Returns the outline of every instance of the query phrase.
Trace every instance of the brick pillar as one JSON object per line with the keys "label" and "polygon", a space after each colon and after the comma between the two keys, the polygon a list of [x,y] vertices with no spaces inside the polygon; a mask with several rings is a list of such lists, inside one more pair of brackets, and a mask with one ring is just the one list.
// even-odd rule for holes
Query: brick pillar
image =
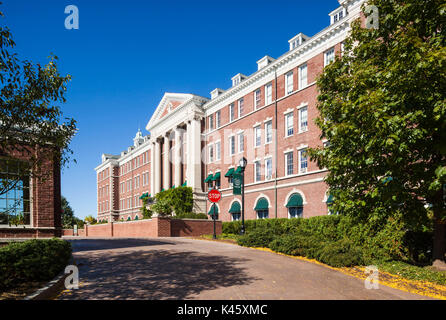
{"label": "brick pillar", "polygon": [[157,237],[170,237],[171,235],[171,219],[167,218],[154,217],[153,220],[154,220],[157,227]]}

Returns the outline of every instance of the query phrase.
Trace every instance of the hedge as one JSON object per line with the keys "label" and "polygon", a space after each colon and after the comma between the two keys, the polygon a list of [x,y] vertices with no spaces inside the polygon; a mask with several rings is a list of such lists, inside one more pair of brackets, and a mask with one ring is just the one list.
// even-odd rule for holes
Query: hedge
{"label": "hedge", "polygon": [[177,215],[170,217],[173,219],[208,219],[208,217],[206,214],[202,213],[198,213],[188,212],[190,213],[186,213],[176,214]]}
{"label": "hedge", "polygon": [[62,271],[69,261],[72,253],[71,244],[64,240],[53,238],[55,239],[47,239],[39,240],[35,239],[22,242],[13,242],[6,246],[0,248],[0,291],[16,287],[21,284],[33,281],[49,281]]}
{"label": "hedge", "polygon": [[[246,234],[237,238],[239,245],[251,247],[266,247],[278,252],[315,259],[335,267],[361,265],[372,263],[397,260],[413,262],[428,261],[431,253],[430,246],[431,241],[421,243],[414,240],[415,236],[405,227],[399,214],[396,214],[384,221],[370,221],[365,224],[358,223],[351,218],[339,215],[321,216],[306,218],[249,220],[245,222]],[[241,226],[240,220],[233,222],[223,222],[222,233],[239,235]],[[429,233],[424,233],[421,237],[417,232],[416,239],[430,239]]]}

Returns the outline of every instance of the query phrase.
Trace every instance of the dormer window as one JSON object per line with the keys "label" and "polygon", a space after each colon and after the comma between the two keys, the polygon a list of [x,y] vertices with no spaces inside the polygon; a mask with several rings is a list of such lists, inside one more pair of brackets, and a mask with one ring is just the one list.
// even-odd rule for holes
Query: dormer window
{"label": "dormer window", "polygon": [[233,87],[239,84],[248,77],[240,73],[236,75],[231,79],[232,81],[232,85]]}
{"label": "dormer window", "polygon": [[290,50],[292,50],[303,44],[303,43],[309,39],[310,38],[302,33],[300,33],[288,41],[290,46]]}
{"label": "dormer window", "polygon": [[345,8],[341,7],[333,11],[329,14],[330,18],[330,24],[333,24],[339,21],[344,18],[347,14],[347,12]]}

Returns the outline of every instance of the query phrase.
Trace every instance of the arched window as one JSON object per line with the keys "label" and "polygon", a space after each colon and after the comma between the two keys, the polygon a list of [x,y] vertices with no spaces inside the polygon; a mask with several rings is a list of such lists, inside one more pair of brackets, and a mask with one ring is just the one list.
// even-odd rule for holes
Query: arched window
{"label": "arched window", "polygon": [[232,220],[235,221],[240,220],[241,216],[241,207],[239,202],[238,201],[234,201],[232,204],[230,209],[229,212],[232,216]]}
{"label": "arched window", "polygon": [[287,202],[286,206],[288,209],[288,213],[290,218],[295,218],[304,216],[303,215],[303,200],[302,196],[298,193],[293,193],[289,198],[288,202]]}
{"label": "arched window", "polygon": [[269,212],[269,204],[267,199],[263,197],[258,200],[256,205],[254,209],[257,213],[258,220],[259,219],[261,219],[268,218]]}

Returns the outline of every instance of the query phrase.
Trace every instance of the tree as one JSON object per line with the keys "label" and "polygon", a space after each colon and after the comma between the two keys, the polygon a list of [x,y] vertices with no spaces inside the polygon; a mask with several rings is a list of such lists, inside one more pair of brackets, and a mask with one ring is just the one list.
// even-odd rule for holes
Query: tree
{"label": "tree", "polygon": [[445,41],[446,5],[443,0],[429,0],[423,1],[371,0],[366,4],[376,6],[379,10],[379,29],[363,28],[359,20],[353,23],[351,32],[344,44],[344,53],[325,69],[317,82],[320,91],[318,107],[320,114],[316,121],[322,132],[322,138],[328,139],[328,147],[309,149],[312,159],[317,161],[318,165],[329,170],[326,181],[334,198],[333,210],[350,215],[361,221],[376,224],[396,212],[402,211],[408,228],[416,229],[427,223],[429,210],[433,211],[434,239],[433,261],[435,266],[445,267],[446,218],[444,196],[444,189],[446,181],[446,116],[446,56]]}
{"label": "tree", "polygon": [[19,175],[2,176],[0,180],[0,195],[12,190],[21,180],[24,174],[45,180],[50,173],[42,167],[42,164],[55,161],[63,166],[69,161],[72,152],[69,148],[69,143],[76,130],[76,123],[74,119],[66,118],[62,121],[62,114],[57,104],[65,102],[66,85],[71,78],[71,75],[60,76],[57,66],[57,56],[52,56],[46,66],[35,64],[27,60],[20,60],[14,50],[15,45],[10,30],[6,27],[0,27],[0,156],[11,159],[0,162],[0,170],[15,163],[14,155],[20,154],[26,161],[18,162],[18,169]]}
{"label": "tree", "polygon": [[62,212],[61,217],[63,229],[64,228],[70,229],[74,225],[76,221],[75,220],[74,213],[66,198],[62,195],[61,199]]}
{"label": "tree", "polygon": [[97,222],[97,220],[91,215],[87,215],[89,216],[85,217],[84,222],[88,224],[96,224]]}

